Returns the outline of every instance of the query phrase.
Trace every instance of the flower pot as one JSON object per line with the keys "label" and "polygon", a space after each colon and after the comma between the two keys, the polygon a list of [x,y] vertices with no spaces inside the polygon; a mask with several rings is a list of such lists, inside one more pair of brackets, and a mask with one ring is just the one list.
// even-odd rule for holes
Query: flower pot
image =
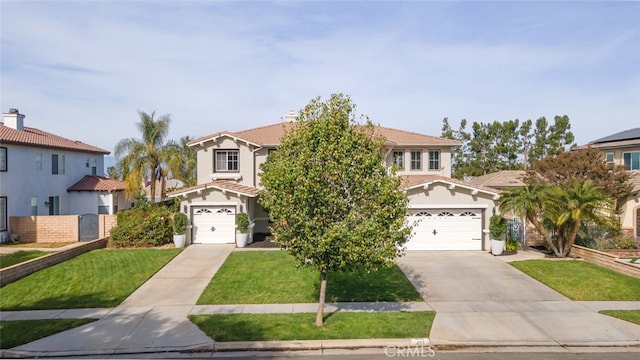
{"label": "flower pot", "polygon": [[236,243],[238,247],[244,247],[248,245],[249,241],[249,234],[248,232],[246,233],[236,233]]}
{"label": "flower pot", "polygon": [[503,253],[505,246],[505,241],[501,240],[500,240],[491,239],[491,253],[494,255],[500,255]]}
{"label": "flower pot", "polygon": [[185,244],[186,235],[184,234],[179,234],[181,235],[175,234],[173,236],[173,241],[176,248],[183,248]]}

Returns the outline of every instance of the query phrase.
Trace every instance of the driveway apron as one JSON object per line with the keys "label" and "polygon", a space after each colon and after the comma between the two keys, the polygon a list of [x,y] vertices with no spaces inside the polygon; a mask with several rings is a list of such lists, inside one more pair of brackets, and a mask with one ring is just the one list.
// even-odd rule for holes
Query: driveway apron
{"label": "driveway apron", "polygon": [[150,279],[127,298],[124,302],[98,321],[23,345],[13,349],[16,353],[27,352],[31,356],[37,356],[39,352],[44,356],[61,356],[79,354],[89,351],[93,354],[107,354],[152,351],[161,351],[163,347],[168,346],[172,349],[184,349],[213,348],[213,340],[205,334],[188,320],[187,316],[212,277],[233,249],[235,245],[190,245]]}
{"label": "driveway apron", "polygon": [[501,260],[485,252],[465,251],[411,251],[398,260],[399,265],[427,302],[437,313],[431,332],[430,339],[433,344],[500,345],[565,345],[582,346],[640,344],[640,326],[597,313],[587,306],[569,299],[528,276]]}

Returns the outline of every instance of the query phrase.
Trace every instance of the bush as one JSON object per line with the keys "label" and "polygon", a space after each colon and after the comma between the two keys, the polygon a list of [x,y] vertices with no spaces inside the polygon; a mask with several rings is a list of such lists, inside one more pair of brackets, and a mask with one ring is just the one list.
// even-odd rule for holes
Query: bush
{"label": "bush", "polygon": [[618,237],[608,238],[598,242],[598,249],[607,250],[629,250],[638,249],[638,246],[634,238],[630,237],[616,236]]}
{"label": "bush", "polygon": [[173,225],[174,233],[180,235],[186,234],[186,230],[188,222],[188,216],[182,212],[178,212],[174,214],[173,219]]}
{"label": "bush", "polygon": [[118,212],[117,221],[117,225],[111,230],[110,237],[110,244],[116,247],[152,247],[171,243],[173,231],[170,211],[163,207],[152,207],[147,211],[143,211],[134,209]]}
{"label": "bush", "polygon": [[249,221],[248,214],[246,213],[238,213],[236,216],[236,224],[237,228],[240,233],[246,233],[249,225]]}
{"label": "bush", "polygon": [[503,235],[506,233],[508,225],[506,219],[501,216],[497,215],[492,215],[490,219],[490,224],[489,228],[490,232],[492,238],[496,240],[501,240]]}
{"label": "bush", "polygon": [[509,236],[507,240],[505,245],[505,249],[508,251],[515,252],[520,248],[520,243],[516,237],[514,236]]}

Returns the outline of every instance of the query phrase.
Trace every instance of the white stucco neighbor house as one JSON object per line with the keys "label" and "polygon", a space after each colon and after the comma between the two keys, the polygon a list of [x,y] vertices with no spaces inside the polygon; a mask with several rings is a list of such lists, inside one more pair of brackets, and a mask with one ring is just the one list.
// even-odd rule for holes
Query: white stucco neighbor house
{"label": "white stucco neighbor house", "polygon": [[[386,162],[388,166],[397,165],[409,200],[409,220],[414,226],[414,233],[405,247],[409,250],[487,250],[489,246],[488,230],[489,218],[494,212],[499,193],[494,189],[473,185],[451,178],[451,149],[460,145],[459,141],[420,134],[408,131],[377,126],[375,132],[385,138]],[[286,132],[296,125],[295,114],[290,113],[283,122],[236,132],[223,131],[200,137],[188,143],[197,151],[197,185],[172,192],[168,196],[180,198],[181,210],[189,216],[192,230],[187,234],[189,243],[235,243],[235,213],[246,212],[254,224],[252,233],[269,233],[269,217],[257,200],[261,190],[260,175],[260,165],[265,162],[270,152],[276,150]]]}
{"label": "white stucco neighbor house", "polygon": [[9,230],[9,217],[20,216],[102,214],[111,214],[128,206],[123,197],[124,183],[104,178],[104,157],[109,151],[75,140],[68,139],[39,129],[24,126],[25,115],[19,113],[18,109],[10,109],[8,113],[3,113],[3,123],[0,123],[0,233],[5,235]]}

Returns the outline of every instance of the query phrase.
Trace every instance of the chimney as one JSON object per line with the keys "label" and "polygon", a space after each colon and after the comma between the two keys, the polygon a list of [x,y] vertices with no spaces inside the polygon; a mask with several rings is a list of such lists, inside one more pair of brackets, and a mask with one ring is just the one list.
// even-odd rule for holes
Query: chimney
{"label": "chimney", "polygon": [[297,116],[294,110],[290,110],[286,116],[285,117],[285,122],[296,122],[297,120]]}
{"label": "chimney", "polygon": [[3,119],[4,125],[10,128],[21,131],[24,129],[24,119],[25,115],[19,113],[19,110],[15,108],[11,108],[8,113],[3,113]]}

